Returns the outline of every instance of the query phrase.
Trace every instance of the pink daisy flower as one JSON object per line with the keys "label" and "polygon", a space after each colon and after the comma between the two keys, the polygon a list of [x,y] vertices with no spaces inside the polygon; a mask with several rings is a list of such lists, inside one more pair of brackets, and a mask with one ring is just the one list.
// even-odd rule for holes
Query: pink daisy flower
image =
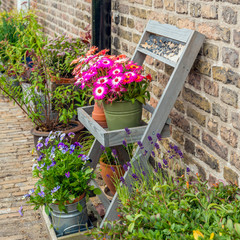
{"label": "pink daisy flower", "polygon": [[117,76],[111,80],[110,81],[110,85],[113,87],[119,86],[119,84],[121,84],[123,80],[123,77],[121,76]]}
{"label": "pink daisy flower", "polygon": [[124,86],[126,84],[128,84],[132,82],[136,79],[137,75],[136,73],[132,72],[127,72],[124,74],[124,78],[123,82]]}
{"label": "pink daisy flower", "polygon": [[106,95],[108,91],[107,87],[103,85],[99,85],[101,86],[96,86],[93,90],[93,94],[95,99],[98,100],[99,100],[103,99]]}
{"label": "pink daisy flower", "polygon": [[97,75],[97,72],[92,69],[90,69],[90,70],[83,74],[83,78],[88,80],[92,78]]}
{"label": "pink daisy flower", "polygon": [[137,75],[136,79],[135,77],[135,82],[140,82],[145,78],[143,76],[139,75]]}
{"label": "pink daisy flower", "polygon": [[142,68],[142,67],[136,64],[132,61],[130,61],[128,65],[127,64],[126,69],[134,71],[141,70]]}
{"label": "pink daisy flower", "polygon": [[110,75],[116,76],[117,75],[121,74],[123,71],[123,67],[121,66],[119,66],[115,68],[110,71]]}
{"label": "pink daisy flower", "polygon": [[118,86],[117,86],[111,89],[111,92],[118,94],[118,95],[122,93],[122,92],[126,92],[128,90],[120,85]]}
{"label": "pink daisy flower", "polygon": [[107,68],[112,66],[113,65],[113,61],[107,58],[102,58],[100,61],[100,66],[104,68]]}
{"label": "pink daisy flower", "polygon": [[108,83],[109,79],[108,81],[108,77],[102,77],[98,78],[96,82],[95,83],[95,84],[102,85]]}

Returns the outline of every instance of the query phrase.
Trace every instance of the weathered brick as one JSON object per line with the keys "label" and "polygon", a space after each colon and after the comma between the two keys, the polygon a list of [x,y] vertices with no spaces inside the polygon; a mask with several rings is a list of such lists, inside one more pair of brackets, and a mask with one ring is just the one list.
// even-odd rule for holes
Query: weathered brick
{"label": "weathered brick", "polygon": [[230,159],[230,163],[234,166],[239,170],[240,170],[240,155],[234,152],[232,152],[231,155]]}
{"label": "weathered brick", "polygon": [[218,60],[219,53],[219,49],[218,46],[217,46],[213,44],[208,43],[204,43],[203,46],[203,55],[209,58],[214,60]]}
{"label": "weathered brick", "polygon": [[199,127],[198,127],[194,125],[192,125],[191,130],[192,136],[197,139],[200,140],[200,131]]}
{"label": "weathered brick", "polygon": [[208,184],[211,188],[213,185],[214,184],[218,183],[217,182],[217,178],[213,176],[210,174],[209,175]]}
{"label": "weathered brick", "polygon": [[201,160],[211,167],[213,169],[217,171],[218,172],[220,171],[219,160],[215,158],[215,157],[211,155],[202,148],[198,146],[196,148],[196,156]]}
{"label": "weathered brick", "polygon": [[224,140],[230,145],[235,148],[237,147],[238,141],[238,136],[232,129],[225,127],[221,127],[220,131],[221,137]]}
{"label": "weathered brick", "polygon": [[145,27],[145,22],[141,21],[135,21],[135,29],[140,32],[144,32],[143,31]]}
{"label": "weathered brick", "polygon": [[205,126],[206,120],[206,116],[201,114],[199,111],[197,111],[194,109],[190,107],[188,107],[187,110],[187,115],[195,120],[196,122],[202,126]]}
{"label": "weathered brick", "polygon": [[113,44],[116,49],[120,49],[120,41],[119,37],[115,37],[113,43]]}
{"label": "weathered brick", "polygon": [[138,43],[141,37],[141,35],[134,33],[133,34],[133,41],[134,43]]}
{"label": "weathered brick", "polygon": [[193,143],[190,139],[186,138],[185,137],[185,142],[184,147],[185,151],[193,155],[195,155],[195,146],[194,141]]}
{"label": "weathered brick", "polygon": [[217,103],[213,103],[212,106],[212,114],[215,116],[221,117],[220,118],[223,122],[227,122],[228,117],[228,113],[227,108],[225,108],[221,105]]}
{"label": "weathered brick", "polygon": [[121,18],[120,23],[121,25],[126,27],[127,25],[127,18],[123,16],[121,16],[120,20]]}
{"label": "weathered brick", "polygon": [[165,88],[169,80],[169,76],[164,73],[160,72],[158,72],[158,80],[161,85]]}
{"label": "weathered brick", "polygon": [[123,38],[129,41],[132,41],[132,33],[128,31],[126,31],[120,28],[119,31],[119,35]]}
{"label": "weathered brick", "polygon": [[157,107],[158,102],[159,101],[154,98],[152,96],[150,99],[150,105],[155,108]]}
{"label": "weathered brick", "polygon": [[119,4],[118,11],[121,13],[125,14],[129,14],[129,6],[124,4]]}
{"label": "weathered brick", "polygon": [[194,67],[197,71],[205,75],[210,76],[211,74],[211,64],[209,62],[198,59],[195,62]]}
{"label": "weathered brick", "polygon": [[129,18],[128,17],[127,22],[129,28],[134,28],[135,26],[134,20],[131,18]]}
{"label": "weathered brick", "polygon": [[184,137],[183,132],[178,130],[179,129],[174,129],[172,132],[172,138],[181,145],[183,145],[184,141]]}
{"label": "weathered brick", "polygon": [[232,8],[228,7],[223,7],[222,15],[223,19],[226,23],[233,24],[237,24],[237,11],[234,11]]}
{"label": "weathered brick", "polygon": [[204,4],[203,4],[201,9],[202,17],[208,19],[218,19],[218,7],[214,5]]}
{"label": "weathered brick", "polygon": [[163,0],[155,0],[154,3],[154,8],[163,8]]}
{"label": "weathered brick", "polygon": [[166,10],[170,11],[174,11],[175,9],[175,0],[164,0],[164,5]]}
{"label": "weathered brick", "polygon": [[128,52],[128,44],[123,42],[122,42],[121,46],[122,44],[122,49],[124,52]]}
{"label": "weathered brick", "polygon": [[209,79],[204,79],[204,91],[209,94],[215,97],[218,97],[219,95],[219,86],[217,82],[210,81]]}
{"label": "weathered brick", "polygon": [[227,63],[234,67],[238,67],[239,65],[239,54],[236,50],[229,48],[227,48],[223,47],[222,52],[222,59],[224,63]]}
{"label": "weathered brick", "polygon": [[188,1],[184,0],[179,0],[178,2],[177,0],[176,7],[176,12],[182,14],[187,14],[188,12]]}
{"label": "weathered brick", "polygon": [[185,108],[184,104],[181,100],[177,99],[174,105],[175,109],[182,113],[185,113]]}
{"label": "weathered brick", "polygon": [[189,75],[188,79],[188,83],[194,87],[199,90],[201,90],[201,77],[200,75],[193,72],[192,71]]}
{"label": "weathered brick", "polygon": [[239,89],[240,87],[240,75],[237,73],[231,70],[228,70],[227,74],[228,78],[228,82],[233,84],[237,86]]}
{"label": "weathered brick", "polygon": [[226,1],[233,4],[240,4],[240,0],[224,0]]}
{"label": "weathered brick", "polygon": [[223,174],[226,181],[231,184],[236,184],[234,183],[238,184],[238,174],[230,168],[229,168],[225,166],[224,169],[224,170]]}
{"label": "weathered brick", "polygon": [[145,0],[145,1],[144,5],[152,7],[152,3],[153,5],[152,0]]}
{"label": "weathered brick", "polygon": [[184,130],[185,132],[190,133],[190,126],[189,122],[185,119],[185,117],[181,115],[174,111],[172,111],[170,115],[170,116],[172,120],[172,124]]}
{"label": "weathered brick", "polygon": [[232,112],[231,116],[231,120],[233,127],[239,130],[240,130],[240,114],[236,112]]}
{"label": "weathered brick", "polygon": [[220,32],[220,27],[216,24],[205,22],[201,23],[199,23],[196,30],[205,35],[207,37],[205,38],[216,40],[220,40],[220,36],[221,30]]}
{"label": "weathered brick", "polygon": [[227,83],[228,79],[227,74],[227,69],[223,67],[215,66],[213,66],[212,69],[212,74],[214,79],[217,80],[218,80],[224,83]]}
{"label": "weathered brick", "polygon": [[207,126],[210,131],[216,135],[218,134],[218,122],[211,118],[212,119],[209,119]]}
{"label": "weathered brick", "polygon": [[228,28],[223,27],[219,27],[219,36],[220,40],[221,40],[228,43],[230,42],[230,29]]}
{"label": "weathered brick", "polygon": [[220,141],[218,139],[214,138],[208,134],[204,132],[202,134],[202,142],[213,151],[222,158],[226,160],[227,160],[228,153],[228,149],[225,144],[224,144]]}
{"label": "weathered brick", "polygon": [[142,19],[147,19],[147,11],[144,9],[142,9],[134,7],[130,7],[130,14],[134,16],[138,17]]}
{"label": "weathered brick", "polygon": [[236,108],[238,107],[238,93],[234,91],[224,87],[222,89],[221,96],[221,100],[225,103]]}
{"label": "weathered brick", "polygon": [[180,28],[186,28],[194,30],[195,28],[195,21],[190,19],[184,18],[178,18],[177,23],[177,27]]}
{"label": "weathered brick", "polygon": [[199,3],[191,3],[190,8],[190,15],[193,17],[197,17],[197,18],[201,16],[201,4]]}
{"label": "weathered brick", "polygon": [[234,30],[233,33],[233,40],[234,44],[238,47],[240,47],[240,31]]}
{"label": "weathered brick", "polygon": [[154,85],[152,89],[153,94],[159,99],[162,95],[163,91],[164,90],[160,87],[156,85]]}
{"label": "weathered brick", "polygon": [[209,102],[208,100],[197,93],[191,90],[192,89],[184,88],[183,91],[183,98],[187,101],[188,101],[201,109],[207,112],[210,112],[210,107],[211,107]]}

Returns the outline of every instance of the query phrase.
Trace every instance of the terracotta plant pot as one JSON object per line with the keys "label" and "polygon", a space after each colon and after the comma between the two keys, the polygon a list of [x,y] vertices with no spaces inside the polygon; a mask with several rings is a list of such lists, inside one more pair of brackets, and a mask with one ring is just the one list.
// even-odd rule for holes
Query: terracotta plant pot
{"label": "terracotta plant pot", "polygon": [[[70,121],[70,123],[72,126],[72,128],[68,130],[62,131],[62,132],[66,134],[66,135],[71,132],[75,133],[75,136],[72,141],[75,142],[77,141],[80,142],[82,137],[83,137],[83,133],[84,127],[79,121]],[[39,129],[34,128],[31,130],[31,134],[32,134],[34,138],[34,142],[35,148],[38,142],[38,139],[41,137],[43,137],[44,142],[45,140],[49,134],[49,132],[44,132],[37,130]],[[38,151],[36,152],[39,154],[41,154]]]}
{"label": "terracotta plant pot", "polygon": [[114,185],[114,179],[118,178],[119,180],[120,178],[120,177],[124,175],[125,172],[122,166],[120,165],[112,165],[106,164],[100,160],[100,166],[101,172],[100,170],[101,175],[107,186],[110,190],[113,195],[116,193],[116,189]]}
{"label": "terracotta plant pot", "polygon": [[73,78],[67,78],[52,76],[50,73],[51,81],[52,82],[58,84],[56,85],[60,84],[58,85],[65,84],[74,84],[76,80]]}
{"label": "terracotta plant pot", "polygon": [[92,117],[98,124],[104,128],[107,128],[107,124],[105,115],[103,107],[103,105],[96,102],[95,103],[94,108],[92,113]]}

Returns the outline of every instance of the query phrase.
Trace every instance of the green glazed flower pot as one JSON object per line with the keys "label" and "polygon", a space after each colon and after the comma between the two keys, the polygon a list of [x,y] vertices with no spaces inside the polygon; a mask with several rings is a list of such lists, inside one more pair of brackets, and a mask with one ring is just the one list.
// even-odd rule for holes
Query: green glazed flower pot
{"label": "green glazed flower pot", "polygon": [[112,104],[108,104],[104,103],[103,105],[109,131],[110,130],[114,130],[127,128],[136,127],[140,125],[142,114],[142,103],[135,101],[135,103],[129,102],[125,101],[127,102],[113,102]]}

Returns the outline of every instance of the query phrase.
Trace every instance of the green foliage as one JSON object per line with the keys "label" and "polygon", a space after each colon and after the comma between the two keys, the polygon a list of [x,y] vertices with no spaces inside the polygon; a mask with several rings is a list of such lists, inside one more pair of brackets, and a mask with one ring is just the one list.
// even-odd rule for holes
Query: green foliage
{"label": "green foliage", "polygon": [[[128,187],[123,179],[116,187],[122,205],[118,208],[119,214],[119,220],[112,222],[107,221],[101,229],[97,228],[88,233],[95,239],[129,239],[133,240],[146,239],[177,239],[188,240],[212,239],[221,240],[240,239],[240,190],[236,184],[225,185],[221,182],[209,188],[207,181],[202,181],[198,175],[190,181],[189,172],[190,171],[187,167],[186,174],[179,177],[174,177],[172,173],[174,168],[166,158],[154,168],[154,172],[149,168],[149,179],[146,180],[144,171],[139,171],[133,167],[129,170],[132,172],[130,179],[132,186],[132,190],[129,194]],[[170,146],[169,159],[176,157],[177,155],[182,156],[182,154],[176,146]]]}
{"label": "green foliage", "polygon": [[85,41],[80,38],[72,38],[68,37],[64,34],[60,36],[56,36],[53,40],[49,40],[48,44],[45,45],[44,48],[47,52],[46,64],[47,64],[53,75],[54,76],[59,77],[72,78],[72,72],[74,68],[74,65],[71,65],[72,61],[78,57],[79,57],[85,54],[87,47],[86,41]]}
{"label": "green foliage", "polygon": [[[47,206],[47,211],[51,207],[51,203],[59,204],[59,208],[62,212],[66,210],[64,206],[67,202],[71,203],[78,197],[83,194],[88,195],[90,191],[94,191],[97,195],[98,189],[88,185],[89,180],[96,177],[93,171],[88,165],[87,167],[88,162],[87,157],[82,150],[82,146],[77,142],[71,142],[75,135],[71,132],[65,138],[65,134],[57,133],[50,133],[45,142],[40,139],[36,148],[41,151],[40,158],[36,159],[33,168],[33,176],[39,179],[35,185],[35,189],[30,191],[31,192],[24,197],[29,198],[28,202],[35,206],[34,209],[38,209],[39,207],[44,205]],[[79,212],[81,207],[78,206]]]}

